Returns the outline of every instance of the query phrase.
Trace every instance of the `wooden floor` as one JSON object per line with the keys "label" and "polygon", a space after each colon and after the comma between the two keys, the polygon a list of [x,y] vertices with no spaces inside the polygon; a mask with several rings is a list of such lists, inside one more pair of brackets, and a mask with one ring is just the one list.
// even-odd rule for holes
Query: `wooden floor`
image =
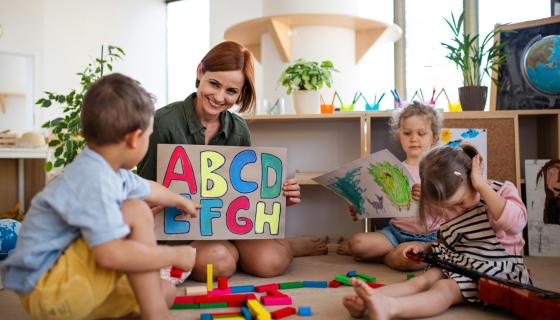
{"label": "wooden floor", "polygon": [[[256,278],[243,273],[236,274],[229,281],[230,285],[256,285],[270,283],[310,280],[332,280],[336,274],[343,274],[352,270],[375,276],[379,283],[389,284],[406,280],[406,273],[392,270],[382,264],[354,262],[350,257],[330,254],[323,256],[296,258],[286,273],[279,277],[267,279]],[[292,297],[294,306],[311,306],[314,316],[308,319],[351,319],[347,314],[341,303],[342,296],[352,292],[352,288],[347,287],[319,289],[306,288],[283,290]],[[531,270],[535,284],[540,287],[551,290],[560,291],[560,258],[548,258],[526,257],[526,263]],[[478,307],[473,305],[454,306],[443,314],[432,319],[514,319],[508,313],[492,310],[482,310]],[[6,290],[0,290],[0,319],[29,319],[23,312],[19,304],[19,300],[15,294]],[[172,311],[176,316],[186,319],[197,319],[203,311],[187,310],[183,311]],[[236,309],[205,309],[209,312],[233,311]],[[201,285],[202,284],[188,281],[181,286]],[[179,286],[178,293],[184,290]],[[278,308],[268,308],[274,310]]]}

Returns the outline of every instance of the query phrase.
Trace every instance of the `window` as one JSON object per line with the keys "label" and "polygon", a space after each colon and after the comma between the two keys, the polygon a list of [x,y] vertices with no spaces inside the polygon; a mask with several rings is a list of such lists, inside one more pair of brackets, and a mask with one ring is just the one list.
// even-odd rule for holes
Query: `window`
{"label": "window", "polygon": [[[434,86],[438,92],[444,87],[452,101],[458,101],[458,95],[457,88],[463,85],[460,73],[446,57],[446,50],[442,47],[441,42],[448,42],[451,38],[452,34],[443,17],[450,19],[451,11],[457,17],[462,13],[464,3],[460,0],[437,1],[427,0],[424,1],[405,1],[405,30],[406,47],[405,51],[406,71],[406,85],[407,89],[406,96],[407,100],[411,100],[415,92],[419,91],[414,100],[422,100],[418,96],[421,88],[425,100],[430,100]],[[437,106],[443,108],[447,111],[447,101],[442,94],[437,101]]]}
{"label": "window", "polygon": [[183,100],[192,92],[195,90],[196,69],[200,61],[209,49],[210,35],[209,10],[209,1],[205,0],[185,0],[169,3],[167,6],[167,32],[168,36],[167,43],[168,50],[167,57],[167,71],[168,101],[171,102]]}

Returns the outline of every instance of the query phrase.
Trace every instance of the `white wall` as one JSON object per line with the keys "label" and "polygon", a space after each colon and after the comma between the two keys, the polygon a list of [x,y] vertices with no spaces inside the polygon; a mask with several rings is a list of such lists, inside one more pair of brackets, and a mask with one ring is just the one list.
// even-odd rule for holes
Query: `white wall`
{"label": "white wall", "polygon": [[[146,89],[158,98],[158,104],[166,104],[166,6],[163,0],[121,0],[117,1],[105,0],[1,0],[0,5],[0,22],[4,29],[4,34],[0,39],[0,51],[34,56],[35,78],[35,100],[42,96],[42,92],[46,90],[64,93],[79,86],[79,79],[76,73],[82,70],[84,66],[99,55],[101,44],[109,44],[121,47],[126,53],[124,60],[115,64],[115,71],[121,72],[139,80]],[[37,120],[35,124],[36,129],[46,120],[56,115],[56,109],[41,109],[36,108]]]}

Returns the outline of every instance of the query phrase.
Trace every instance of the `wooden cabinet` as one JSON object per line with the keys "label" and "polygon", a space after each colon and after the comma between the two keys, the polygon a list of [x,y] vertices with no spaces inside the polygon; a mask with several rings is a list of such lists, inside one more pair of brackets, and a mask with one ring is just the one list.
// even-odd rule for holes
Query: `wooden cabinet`
{"label": "wooden cabinet", "polygon": [[[302,204],[288,208],[287,236],[314,235],[346,238],[357,232],[364,230],[364,224],[352,222],[345,202],[334,194],[321,186],[316,185],[311,178],[325,172],[336,169],[341,165],[368,154],[387,148],[399,158],[404,159],[404,155],[397,141],[390,136],[388,121],[391,116],[391,112],[353,112],[324,115],[245,116],[252,133],[252,142],[254,146],[265,146],[286,147],[288,151],[288,176],[296,176],[302,186]],[[484,128],[488,130],[488,176],[493,179],[513,181],[521,191],[524,178],[524,159],[560,158],[560,112],[556,110],[531,110],[525,111],[465,112],[444,114],[444,127],[471,128]]]}

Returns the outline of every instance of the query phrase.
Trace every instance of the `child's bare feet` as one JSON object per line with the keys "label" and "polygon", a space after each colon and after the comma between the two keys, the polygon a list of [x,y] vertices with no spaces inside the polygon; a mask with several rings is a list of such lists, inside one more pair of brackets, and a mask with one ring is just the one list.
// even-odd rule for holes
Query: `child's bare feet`
{"label": "child's bare feet", "polygon": [[321,255],[327,254],[328,250],[326,240],[318,237],[295,237],[293,238],[285,238],[289,243],[293,253],[294,257],[306,256]]}
{"label": "child's bare feet", "polygon": [[348,240],[344,240],[340,242],[336,252],[340,255],[348,255],[348,256],[352,255],[350,248],[350,243]]}
{"label": "child's bare feet", "polygon": [[365,303],[367,307],[368,319],[371,320],[385,320],[393,318],[392,310],[394,310],[393,306],[396,301],[393,297],[384,296],[370,287],[362,281],[354,278],[351,280],[355,291],[357,294]]}
{"label": "child's bare feet", "polygon": [[363,318],[365,314],[366,308],[366,306],[363,300],[359,296],[355,295],[347,295],[343,297],[343,304],[353,318]]}

